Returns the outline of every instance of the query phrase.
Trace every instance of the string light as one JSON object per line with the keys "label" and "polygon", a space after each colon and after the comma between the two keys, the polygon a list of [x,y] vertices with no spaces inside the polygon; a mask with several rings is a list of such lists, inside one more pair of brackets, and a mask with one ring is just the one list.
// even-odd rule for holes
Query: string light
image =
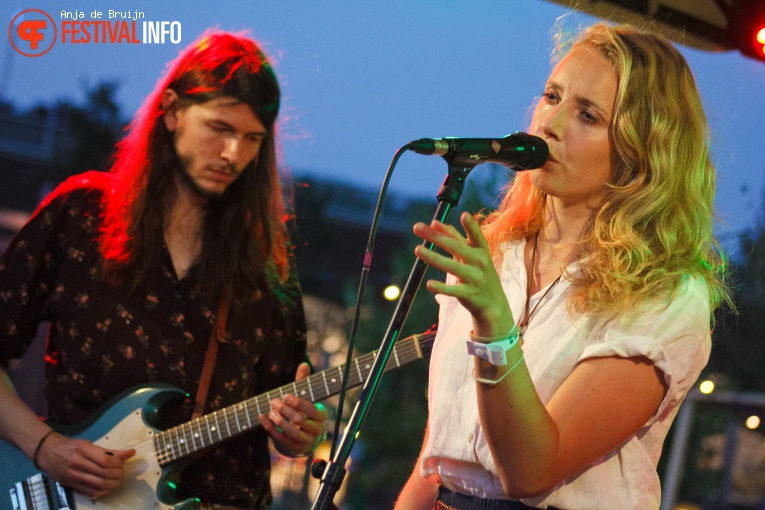
{"label": "string light", "polygon": [[715,385],[713,384],[715,383],[710,380],[704,380],[699,386],[699,390],[704,394],[711,394],[714,390]]}

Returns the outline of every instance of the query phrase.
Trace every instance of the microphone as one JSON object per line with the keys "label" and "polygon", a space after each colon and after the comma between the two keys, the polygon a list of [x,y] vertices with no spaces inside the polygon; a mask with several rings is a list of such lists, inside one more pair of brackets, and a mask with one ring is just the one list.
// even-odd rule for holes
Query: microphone
{"label": "microphone", "polygon": [[425,138],[410,142],[410,150],[422,155],[439,155],[452,164],[476,165],[487,162],[499,163],[516,171],[541,168],[547,160],[549,153],[547,143],[541,138],[521,132],[517,132],[501,138],[470,138],[450,137],[437,139]]}

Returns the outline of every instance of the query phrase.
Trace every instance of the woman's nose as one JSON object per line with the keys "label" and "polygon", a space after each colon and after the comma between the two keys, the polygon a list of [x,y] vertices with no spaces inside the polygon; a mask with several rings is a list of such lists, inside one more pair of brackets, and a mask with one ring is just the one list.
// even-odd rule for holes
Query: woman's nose
{"label": "woman's nose", "polygon": [[544,135],[552,138],[559,139],[562,137],[564,129],[563,130],[565,113],[558,105],[545,113],[540,124],[540,129]]}

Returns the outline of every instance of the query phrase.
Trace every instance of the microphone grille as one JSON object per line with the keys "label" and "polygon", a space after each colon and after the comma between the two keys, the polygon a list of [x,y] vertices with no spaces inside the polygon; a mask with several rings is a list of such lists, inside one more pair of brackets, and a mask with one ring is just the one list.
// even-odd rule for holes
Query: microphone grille
{"label": "microphone grille", "polygon": [[549,155],[549,149],[546,143],[542,138],[522,132],[518,132],[510,135],[510,138],[515,145],[516,152],[513,164],[513,169],[518,170],[527,170],[540,168],[547,162]]}

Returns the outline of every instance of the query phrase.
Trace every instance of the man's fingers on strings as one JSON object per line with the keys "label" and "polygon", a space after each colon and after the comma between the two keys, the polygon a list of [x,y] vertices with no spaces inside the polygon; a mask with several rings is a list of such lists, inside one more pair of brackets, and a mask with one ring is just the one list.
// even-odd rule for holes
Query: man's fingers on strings
{"label": "man's fingers on strings", "polygon": [[279,440],[283,440],[285,436],[284,429],[278,424],[274,422],[271,418],[270,413],[268,414],[261,414],[258,418],[261,424],[266,431],[275,439]]}
{"label": "man's fingers on strings", "polygon": [[310,374],[310,366],[307,362],[302,362],[298,367],[296,372],[296,376],[295,381],[299,381],[307,378]]}
{"label": "man's fingers on strings", "polygon": [[320,415],[315,404],[312,403],[298,397],[295,395],[289,394],[284,396],[283,402],[285,405],[293,410],[304,418],[319,419]]}
{"label": "man's fingers on strings", "polygon": [[277,399],[271,400],[271,407],[275,410],[296,429],[304,428],[307,424],[308,417],[308,413],[316,414],[314,406],[292,395],[286,395],[283,402]]}
{"label": "man's fingers on strings", "polygon": [[[278,411],[274,408],[269,411],[267,418],[273,424],[269,427],[264,423],[264,427],[277,439],[281,441],[294,440],[303,441],[306,433],[311,431],[313,427],[306,422],[300,423],[295,423],[287,416]],[[278,435],[274,435],[275,431]],[[262,423],[265,421],[261,419]]]}
{"label": "man's fingers on strings", "polygon": [[113,469],[121,470],[123,465],[124,460],[123,452],[117,452],[121,455],[118,455],[111,451],[105,450],[97,451],[99,450],[91,450],[92,453],[85,456],[92,462],[93,462],[104,470]]}

